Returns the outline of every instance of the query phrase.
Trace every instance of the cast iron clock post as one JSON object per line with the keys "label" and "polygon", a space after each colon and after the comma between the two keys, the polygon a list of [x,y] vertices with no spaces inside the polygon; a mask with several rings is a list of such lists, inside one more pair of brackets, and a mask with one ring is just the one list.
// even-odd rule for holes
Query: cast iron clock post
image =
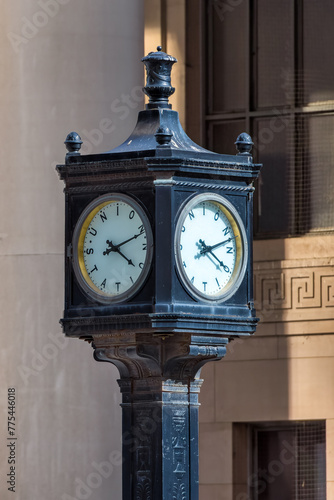
{"label": "cast iron clock post", "polygon": [[221,359],[226,351],[226,344],[234,338],[254,334],[257,322],[253,303],[252,278],[252,227],[253,181],[258,177],[260,166],[253,163],[250,153],[252,142],[248,134],[241,134],[236,141],[238,153],[233,156],[212,153],[193,143],[181,128],[177,112],[172,110],[167,98],[174,92],[170,79],[171,67],[177,61],[159,48],[143,58],[147,73],[145,93],[150,97],[146,109],[140,112],[134,132],[122,145],[106,153],[95,155],[80,155],[81,140],[77,133],[70,133],[65,141],[68,151],[65,164],[57,167],[60,177],[65,183],[66,214],[65,308],[62,323],[65,335],[88,340],[93,345],[95,360],[111,362],[119,368],[123,423],[123,500],[198,499],[198,396],[201,384],[200,369],[206,362]]}

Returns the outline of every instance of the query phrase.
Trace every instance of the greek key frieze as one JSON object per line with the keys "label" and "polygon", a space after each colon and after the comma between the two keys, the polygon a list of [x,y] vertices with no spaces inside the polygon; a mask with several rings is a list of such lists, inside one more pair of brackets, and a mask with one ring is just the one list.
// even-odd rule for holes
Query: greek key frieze
{"label": "greek key frieze", "polygon": [[271,263],[267,262],[255,264],[254,277],[255,307],[262,322],[285,321],[296,321],[326,319],[334,319],[334,266],[327,262],[319,262],[315,260],[310,265],[303,267],[297,267],[297,261],[292,265],[287,261]]}

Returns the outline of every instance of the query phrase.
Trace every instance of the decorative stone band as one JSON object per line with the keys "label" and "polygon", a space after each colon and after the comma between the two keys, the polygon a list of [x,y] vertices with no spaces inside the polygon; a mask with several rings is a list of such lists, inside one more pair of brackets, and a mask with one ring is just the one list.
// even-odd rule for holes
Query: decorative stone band
{"label": "decorative stone band", "polygon": [[329,258],[316,259],[294,260],[260,262],[254,263],[254,282],[255,304],[256,310],[261,322],[278,322],[324,320],[334,320],[334,258]]}

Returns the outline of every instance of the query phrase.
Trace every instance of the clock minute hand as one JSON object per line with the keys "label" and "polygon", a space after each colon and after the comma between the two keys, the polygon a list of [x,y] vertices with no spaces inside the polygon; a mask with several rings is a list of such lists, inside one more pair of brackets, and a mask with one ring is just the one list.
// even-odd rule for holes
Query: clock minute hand
{"label": "clock minute hand", "polygon": [[113,245],[112,241],[107,240],[106,242],[109,247],[105,252],[103,252],[104,255],[108,255],[111,252],[117,252],[120,247],[125,244],[141,235],[143,233],[139,233],[117,245]]}
{"label": "clock minute hand", "polygon": [[[126,240],[117,245],[114,245],[115,248],[118,248],[127,243],[138,237],[142,234],[144,233],[142,232],[141,232]],[[109,244],[108,241],[107,243]]]}
{"label": "clock minute hand", "polygon": [[219,246],[223,245],[232,241],[232,240],[237,238],[239,236],[237,235],[235,236],[233,236],[229,238],[228,239],[216,244],[212,246],[211,245],[211,250],[217,248]]}
{"label": "clock minute hand", "polygon": [[214,245],[210,246],[205,245],[205,249],[204,247],[200,252],[202,254],[206,254],[204,253],[210,252],[214,249],[229,242],[238,237],[238,235],[231,237],[226,240],[225,240]]}

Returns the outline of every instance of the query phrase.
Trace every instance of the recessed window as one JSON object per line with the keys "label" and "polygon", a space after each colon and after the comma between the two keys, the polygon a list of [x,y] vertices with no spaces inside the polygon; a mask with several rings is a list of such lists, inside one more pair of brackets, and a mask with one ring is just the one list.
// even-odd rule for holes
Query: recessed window
{"label": "recessed window", "polygon": [[306,421],[304,422],[292,422],[249,424],[233,424],[233,478],[234,488],[233,499],[238,500],[326,500],[326,430],[324,421]]}
{"label": "recessed window", "polygon": [[291,426],[286,425],[274,427],[253,427],[253,434],[254,451],[253,462],[254,480],[250,487],[254,500],[280,500],[284,499],[297,500],[326,500],[326,494],[325,423],[315,423],[305,422]]}

